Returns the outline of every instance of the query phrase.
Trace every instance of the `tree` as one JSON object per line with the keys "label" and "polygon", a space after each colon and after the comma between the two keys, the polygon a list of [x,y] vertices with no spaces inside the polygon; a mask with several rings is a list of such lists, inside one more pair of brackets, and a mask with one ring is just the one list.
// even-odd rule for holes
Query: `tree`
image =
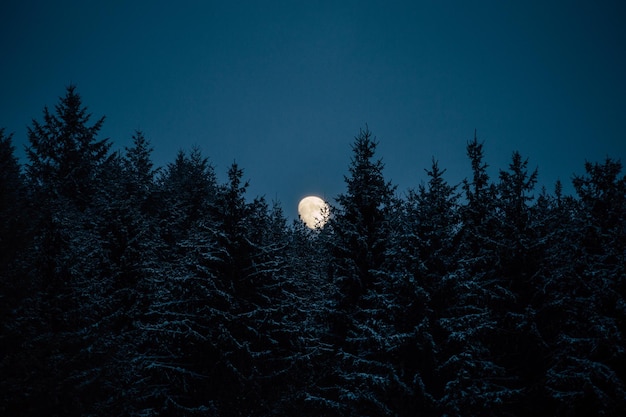
{"label": "tree", "polygon": [[[108,350],[106,332],[111,304],[108,296],[112,283],[105,246],[98,227],[107,200],[102,198],[103,190],[108,187],[106,174],[114,159],[109,153],[110,144],[107,139],[96,139],[104,118],[89,126],[90,117],[72,85],[60,100],[53,115],[45,108],[43,122],[33,121],[33,126],[27,130],[30,146],[27,150],[28,163],[26,175],[33,206],[32,224],[33,228],[32,244],[22,256],[31,266],[23,278],[31,288],[31,292],[19,308],[25,338],[19,355],[13,359],[23,367],[21,393],[14,398],[14,407],[25,408],[27,403],[32,413],[39,411],[69,415],[93,412],[92,406],[108,394],[99,383],[106,367]],[[35,402],[28,398],[39,398]]]}
{"label": "tree", "polygon": [[389,214],[395,187],[385,181],[383,173],[384,166],[381,160],[373,159],[378,143],[366,127],[366,131],[360,131],[352,146],[353,154],[349,170],[350,176],[344,178],[348,189],[337,197],[338,207],[332,210],[333,214],[329,223],[334,235],[331,241],[333,258],[334,278],[341,292],[342,303],[352,304],[358,300],[359,296],[372,286],[376,280],[376,272],[384,265],[389,232]]}
{"label": "tree", "polygon": [[160,228],[163,239],[170,249],[177,250],[176,243],[186,238],[194,223],[209,215],[212,206],[217,196],[217,181],[213,167],[207,158],[203,156],[200,148],[194,147],[188,156],[183,150],[178,152],[174,162],[169,164],[163,171],[158,179],[158,192],[155,203],[160,221]]}
{"label": "tree", "polygon": [[154,259],[154,252],[159,245],[156,241],[157,237],[156,211],[153,206],[158,206],[156,192],[155,174],[159,171],[154,169],[151,159],[152,148],[142,132],[137,131],[133,137],[133,146],[126,149],[126,153],[121,157],[116,158],[109,165],[107,175],[111,177],[108,183],[112,185],[106,192],[108,201],[103,214],[104,218],[102,234],[105,236],[111,260],[125,273],[134,274],[143,262],[148,259]]}
{"label": "tree", "polygon": [[473,140],[467,144],[467,154],[471,162],[472,176],[472,181],[465,179],[463,182],[463,188],[467,202],[464,215],[464,222],[468,224],[479,226],[488,220],[491,208],[489,206],[494,200],[495,186],[489,182],[489,176],[487,172],[488,165],[484,161],[483,143],[479,142],[475,132]]}
{"label": "tree", "polygon": [[458,201],[459,197],[455,186],[449,185],[443,177],[445,170],[439,169],[438,162],[433,159],[431,169],[425,169],[426,173],[429,178],[427,185],[421,184],[417,190],[409,190],[405,203],[405,212],[402,218],[404,240],[402,244],[403,251],[401,261],[410,262],[407,266],[416,279],[421,280],[422,285],[435,297],[442,277],[455,268],[454,252],[456,248],[456,238],[461,224]]}
{"label": "tree", "polygon": [[542,235],[542,218],[537,217],[537,212],[531,203],[534,198],[532,194],[538,177],[538,170],[528,171],[528,160],[523,160],[519,152],[514,152],[508,171],[500,170],[500,181],[497,188],[498,196],[496,204],[498,225],[492,237],[496,242],[495,253],[497,264],[497,275],[492,278],[508,295],[501,303],[494,303],[494,315],[497,319],[497,327],[491,338],[489,345],[500,364],[504,367],[510,379],[509,387],[519,391],[518,395],[510,400],[514,408],[527,407],[541,398],[537,398],[536,393],[542,381],[547,355],[546,347],[537,329],[536,289],[540,284],[541,260],[545,258],[545,239]]}
{"label": "tree", "polygon": [[[197,204],[206,215],[193,219],[186,234],[176,241],[172,253],[142,324],[147,343],[144,353],[140,356],[144,395],[141,409],[144,414],[157,414],[160,409],[174,415],[204,414],[210,412],[222,415],[254,414],[275,412],[285,395],[276,385],[283,385],[294,356],[290,338],[298,326],[288,319],[291,307],[286,301],[294,301],[284,289],[289,286],[286,280],[286,256],[287,237],[282,212],[277,206],[270,210],[262,197],[250,202],[246,200],[247,183],[242,181],[243,170],[233,163],[228,172],[228,181],[216,187],[215,194]],[[180,185],[184,190],[197,179],[189,175]]]}
{"label": "tree", "polygon": [[421,331],[413,336],[413,349],[405,349],[402,365],[406,371],[411,369],[407,376],[413,379],[420,378],[428,391],[429,402],[434,402],[432,397],[440,394],[436,374],[436,360],[437,344],[441,344],[441,332],[437,327],[438,321],[449,306],[450,295],[448,286],[444,285],[444,278],[457,270],[456,257],[457,235],[461,224],[459,212],[458,194],[455,187],[448,184],[443,177],[445,170],[440,169],[437,161],[433,159],[431,169],[425,169],[429,178],[426,185],[422,184],[416,190],[410,189],[406,198],[402,203],[403,210],[394,247],[395,256],[390,256],[390,263],[394,265],[395,274],[407,276],[399,286],[398,294],[402,311],[393,320],[405,333],[417,328]]}
{"label": "tree", "polygon": [[163,266],[161,254],[166,250],[158,229],[158,204],[155,179],[156,171],[153,167],[149,142],[141,132],[136,132],[133,138],[133,146],[126,149],[125,154],[116,155],[107,165],[104,187],[97,197],[103,202],[99,216],[98,230],[106,256],[106,267],[103,273],[109,281],[105,294],[107,310],[98,328],[98,349],[106,353],[107,360],[103,363],[99,384],[100,397],[93,407],[101,415],[138,413],[148,390],[142,379],[142,350],[147,338],[140,324],[144,322],[148,308],[158,289],[154,283],[169,270]]}
{"label": "tree", "polygon": [[4,129],[0,129],[0,318],[0,340],[1,350],[0,373],[3,377],[0,380],[0,413],[5,414],[13,413],[22,396],[24,369],[28,366],[22,353],[30,335],[23,317],[27,309],[27,302],[32,299],[33,284],[26,278],[32,266],[23,254],[29,249],[33,231],[29,222],[31,213],[21,168],[14,154],[14,147],[12,143],[12,134],[5,135]]}
{"label": "tree", "polygon": [[289,323],[280,323],[280,317],[286,318],[284,300],[281,288],[285,279],[286,261],[283,257],[285,246],[285,234],[282,216],[279,211],[270,216],[267,204],[263,198],[256,198],[249,203],[245,198],[249,182],[243,180],[243,170],[234,162],[228,170],[228,181],[219,187],[216,205],[216,225],[215,232],[216,252],[208,261],[214,272],[218,287],[232,296],[232,302],[225,306],[225,315],[232,320],[223,326],[226,332],[222,339],[221,350],[228,370],[223,376],[234,383],[226,390],[220,387],[218,400],[221,409],[243,408],[250,414],[257,412],[269,413],[272,407],[271,399],[276,400],[278,394],[272,385],[276,374],[280,374],[286,364],[280,360],[286,346],[284,340],[280,342],[280,326],[289,327]]}
{"label": "tree", "polygon": [[127,194],[132,200],[136,221],[121,223],[132,227],[143,239],[126,246],[124,253],[130,262],[131,272],[145,293],[137,320],[137,340],[133,361],[136,375],[131,378],[131,391],[136,393],[132,406],[137,415],[192,415],[214,409],[207,387],[211,374],[209,370],[220,351],[214,347],[210,323],[219,323],[215,305],[223,294],[216,289],[213,271],[201,259],[206,256],[210,259],[215,251],[213,210],[218,186],[213,168],[196,146],[188,156],[184,151],[179,151],[174,162],[169,164],[154,182],[150,181],[156,174],[149,159],[149,145],[143,136],[137,133],[134,138],[134,147],[127,150],[124,168]]}
{"label": "tree", "polygon": [[69,86],[55,109],[55,113],[50,113],[47,106],[44,110],[43,123],[33,120],[33,126],[28,128],[28,137],[30,145],[27,151],[29,162],[27,173],[32,184],[39,190],[54,196],[61,196],[67,198],[83,210],[89,204],[96,190],[102,166],[110,157],[109,151],[111,146],[108,139],[96,139],[104,121],[104,116],[89,126],[91,116],[83,106],[81,98],[76,92],[75,86]]}
{"label": "tree", "polygon": [[498,415],[514,408],[511,404],[519,394],[514,379],[500,361],[500,354],[491,343],[492,337],[498,333],[499,319],[503,307],[515,297],[500,279],[498,252],[500,234],[496,203],[496,187],[490,182],[483,159],[483,144],[479,143],[476,136],[467,144],[467,152],[472,168],[472,180],[463,180],[466,202],[460,211],[462,224],[458,234],[455,257],[457,267],[444,276],[441,283],[441,291],[448,296],[446,306],[442,309],[437,325],[441,329],[442,339],[439,350],[438,370],[441,394],[438,401],[441,412],[450,415]]}
{"label": "tree", "polygon": [[26,199],[24,179],[17,159],[14,154],[15,149],[12,143],[12,134],[5,135],[4,129],[0,129],[0,274],[9,273],[6,269],[14,262],[17,255],[26,243],[24,238],[29,234],[23,231],[28,229],[24,214],[26,207]]}
{"label": "tree", "polygon": [[542,258],[542,247],[538,238],[536,227],[538,222],[532,217],[533,211],[529,204],[534,198],[531,194],[537,181],[537,169],[530,173],[527,171],[528,160],[523,160],[519,152],[514,152],[508,171],[500,170],[500,182],[498,186],[498,199],[497,204],[498,210],[499,234],[493,237],[498,239],[498,247],[497,254],[503,279],[510,281],[504,285],[515,292],[517,304],[528,305],[533,289],[532,276],[538,271],[537,261]]}
{"label": "tree", "polygon": [[586,175],[574,177],[573,182],[579,200],[557,198],[553,203],[553,214],[556,224],[548,236],[553,243],[549,247],[542,275],[542,302],[538,315],[541,333],[550,350],[550,365],[546,368],[545,383],[546,396],[551,397],[557,415],[618,415],[626,406],[626,384],[624,344],[625,267],[624,250],[626,246],[624,241],[626,197],[626,177],[620,176],[621,164],[608,158],[603,164],[585,163]]}
{"label": "tree", "polygon": [[390,351],[397,345],[390,332],[392,327],[386,319],[388,303],[394,303],[393,294],[388,287],[394,284],[386,272],[389,243],[391,236],[391,219],[393,196],[395,188],[384,179],[382,161],[374,159],[377,143],[368,129],[359,132],[352,146],[353,154],[349,168],[350,175],[344,178],[348,189],[337,197],[338,207],[334,208],[330,219],[321,235],[328,246],[330,255],[329,270],[336,294],[329,307],[328,330],[325,338],[333,350],[319,357],[326,372],[319,375],[308,391],[309,406],[326,415],[356,415],[368,412],[388,415],[395,406],[386,402],[384,398],[405,397],[408,390],[396,376],[393,365],[389,360]]}
{"label": "tree", "polygon": [[150,193],[154,191],[155,181],[155,177],[160,169],[154,169],[154,165],[151,158],[152,148],[149,141],[141,131],[136,131],[132,138],[133,146],[127,149],[124,158],[124,164],[125,182],[128,188],[128,194],[142,198],[146,198]]}

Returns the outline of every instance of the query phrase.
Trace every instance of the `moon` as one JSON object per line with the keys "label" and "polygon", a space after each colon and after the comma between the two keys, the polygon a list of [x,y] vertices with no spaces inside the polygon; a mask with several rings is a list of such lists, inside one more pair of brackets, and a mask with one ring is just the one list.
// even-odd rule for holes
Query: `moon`
{"label": "moon", "polygon": [[317,227],[323,227],[326,222],[329,208],[328,204],[323,200],[316,196],[306,196],[298,203],[298,212],[302,221],[311,229],[315,229]]}

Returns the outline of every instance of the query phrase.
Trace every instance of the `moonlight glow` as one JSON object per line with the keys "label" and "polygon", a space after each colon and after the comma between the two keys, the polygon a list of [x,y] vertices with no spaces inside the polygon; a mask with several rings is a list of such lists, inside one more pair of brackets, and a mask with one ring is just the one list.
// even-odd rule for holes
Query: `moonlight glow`
{"label": "moonlight glow", "polygon": [[329,206],[321,198],[314,196],[307,196],[301,200],[298,206],[298,212],[302,221],[310,228],[313,229],[317,226],[323,227],[326,222],[325,214],[328,213]]}

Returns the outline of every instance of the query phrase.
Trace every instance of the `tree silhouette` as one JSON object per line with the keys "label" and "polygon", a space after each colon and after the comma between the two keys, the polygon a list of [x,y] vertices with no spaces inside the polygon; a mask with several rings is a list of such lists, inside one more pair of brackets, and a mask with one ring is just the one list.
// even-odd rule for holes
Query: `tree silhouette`
{"label": "tree silhouette", "polygon": [[566,196],[559,181],[552,192],[535,190],[539,175],[517,151],[494,181],[488,176],[483,144],[475,137],[466,144],[471,175],[458,186],[448,184],[436,159],[426,171],[427,181],[399,196],[384,176],[382,161],[376,157],[377,141],[366,127],[354,139],[344,192],[338,195],[327,225],[312,231],[296,220],[290,225],[278,201],[268,204],[264,197],[250,196],[240,165],[230,165],[225,183],[219,183],[212,166],[199,148],[179,152],[166,167],[154,167],[150,142],[140,130],[133,133],[131,146],[112,154],[109,140],[97,138],[104,119],[92,120],[72,85],[54,108],[29,127],[26,165],[15,158],[11,135],[0,134],[0,415],[176,416],[205,415],[414,416],[621,415],[626,407],[626,300],[626,181],[621,162],[612,159],[584,165],[584,173],[573,177],[574,196]]}

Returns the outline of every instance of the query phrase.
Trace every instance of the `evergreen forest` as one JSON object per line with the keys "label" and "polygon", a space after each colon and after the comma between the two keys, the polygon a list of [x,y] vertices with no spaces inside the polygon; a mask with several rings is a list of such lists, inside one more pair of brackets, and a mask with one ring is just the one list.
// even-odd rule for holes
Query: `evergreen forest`
{"label": "evergreen forest", "polygon": [[179,152],[167,166],[154,166],[150,140],[138,130],[125,150],[113,153],[111,140],[98,137],[105,119],[92,119],[74,86],[69,86],[52,111],[46,108],[29,128],[25,164],[16,157],[12,135],[0,129],[0,412],[2,416],[620,416],[626,412],[626,178],[619,160],[588,162],[572,177],[573,195],[565,195],[558,181],[551,190],[537,188],[538,172],[528,167],[528,160],[516,151],[496,178],[489,177],[482,143],[475,137],[467,143],[467,178],[459,184],[449,184],[436,160],[426,170],[427,180],[402,194],[385,178],[375,136],[367,129],[357,132],[347,164],[344,191],[335,198],[326,226],[311,230],[298,220],[288,221],[279,203],[249,195],[243,169],[234,162],[221,183],[208,159],[198,148]]}

